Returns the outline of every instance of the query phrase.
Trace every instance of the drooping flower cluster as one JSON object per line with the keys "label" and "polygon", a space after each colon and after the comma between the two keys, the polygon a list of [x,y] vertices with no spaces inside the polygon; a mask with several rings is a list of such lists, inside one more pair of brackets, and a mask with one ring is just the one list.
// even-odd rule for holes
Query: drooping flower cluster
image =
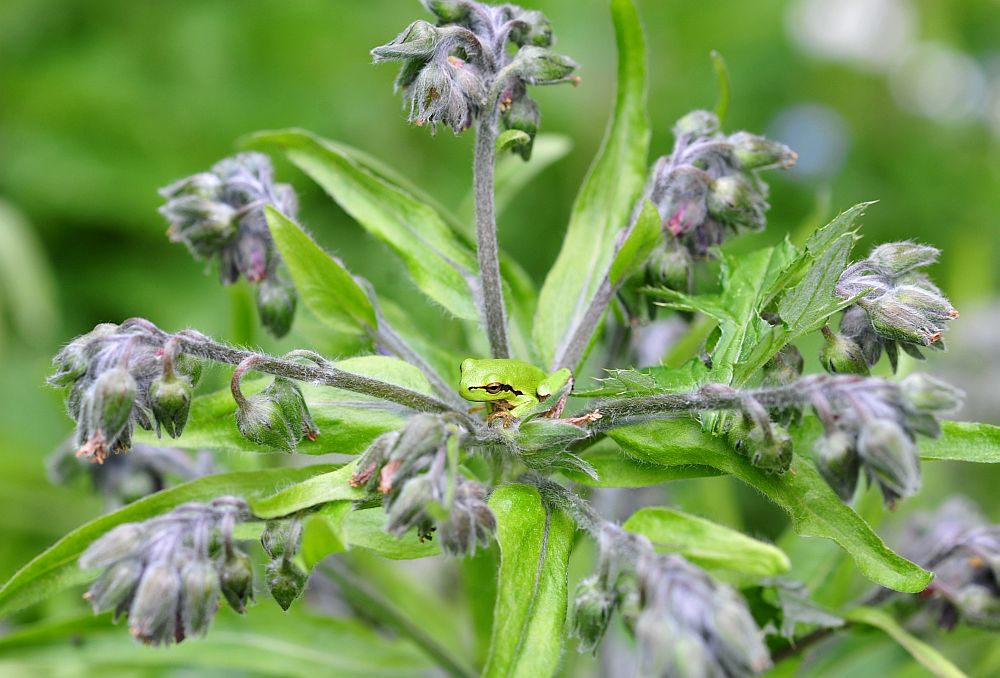
{"label": "drooping flower cluster", "polygon": [[386,530],[400,537],[414,527],[421,540],[430,539],[436,529],[443,552],[453,555],[466,555],[490,543],[496,528],[495,517],[486,502],[487,491],[484,486],[459,474],[457,470],[447,468],[448,446],[457,444],[459,432],[438,415],[416,414],[400,432],[389,432],[377,438],[358,461],[358,469],[350,481],[353,487],[367,487],[384,495],[384,505],[388,516]]}
{"label": "drooping flower cluster", "polygon": [[645,537],[628,533],[611,524],[604,524],[599,535],[600,556],[598,574],[582,581],[577,590],[574,605],[574,633],[579,638],[581,650],[596,651],[614,611],[618,610],[635,636],[639,652],[637,676],[723,676],[732,678],[759,674],[770,667],[770,658],[763,637],[744,600],[733,588],[714,579],[679,555],[658,555]]}
{"label": "drooping flower cluster", "polygon": [[261,536],[261,543],[264,550],[271,558],[265,570],[265,581],[272,596],[282,609],[287,611],[293,602],[302,594],[309,579],[309,574],[294,562],[293,558],[299,550],[301,544],[302,522],[300,518],[296,517],[288,520],[269,522]]}
{"label": "drooping flower cluster", "polygon": [[235,283],[241,275],[256,286],[256,303],[262,323],[275,337],[283,336],[290,329],[297,298],[295,289],[279,272],[281,260],[270,235],[265,215],[265,206],[270,205],[292,220],[297,213],[297,199],[291,185],[274,182],[272,165],[268,156],[258,153],[242,153],[219,162],[209,170],[180,180],[160,190],[167,202],[159,209],[169,223],[168,236],[172,241],[183,243],[197,259],[219,259],[222,284]]}
{"label": "drooping flower cluster", "polygon": [[319,431],[313,420],[299,386],[291,379],[276,375],[262,391],[248,396],[242,393],[240,385],[245,374],[256,362],[256,358],[252,357],[235,368],[230,387],[237,406],[235,416],[238,430],[244,437],[261,446],[292,453],[303,438],[312,441],[318,437]]}
{"label": "drooping flower cluster", "polygon": [[969,501],[963,498],[956,498],[946,502],[937,512],[916,514],[908,521],[900,541],[902,554],[934,572],[936,578],[920,596],[928,612],[933,614],[941,627],[951,629],[959,622],[992,630],[1000,630],[1000,525],[989,524]]}
{"label": "drooping flower cluster", "polygon": [[165,341],[161,332],[145,321],[135,320],[119,324],[100,324],[92,331],[71,341],[54,357],[55,373],[47,379],[50,385],[71,388],[67,397],[67,408],[76,425],[77,456],[103,462],[110,454],[127,451],[131,446],[131,438],[136,424],[146,430],[166,431],[171,437],[179,437],[187,420],[193,387],[200,377],[201,365],[199,361],[180,353],[176,342]]}
{"label": "drooping flower cluster", "polygon": [[168,513],[140,523],[127,523],[118,526],[93,543],[78,560],[83,569],[102,568],[103,572],[84,596],[96,612],[113,611],[116,619],[127,614],[132,635],[146,644],[158,645],[179,642],[190,636],[204,634],[217,610],[221,595],[235,611],[242,613],[248,601],[253,599],[253,572],[250,557],[233,543],[233,529],[236,524],[251,517],[244,500],[234,497],[220,497],[207,504],[191,503],[183,505]]}
{"label": "drooping flower cluster", "polygon": [[822,358],[825,368],[831,372],[867,374],[869,368],[877,363],[884,349],[895,372],[899,348],[914,358],[924,359],[919,347],[944,349],[942,335],[950,321],[958,317],[958,313],[941,291],[921,269],[933,264],[940,254],[936,248],[906,241],[881,245],[873,249],[869,257],[850,265],[842,274],[836,289],[837,294],[847,300],[861,295],[857,302],[846,310],[841,320],[839,335],[826,330],[827,343]]}
{"label": "drooping flower cluster", "polygon": [[[500,118],[486,121],[490,126],[499,121],[500,130],[518,130],[528,134],[529,140],[511,147],[527,159],[530,155],[540,116],[537,105],[527,94],[526,85],[554,84],[568,81],[577,64],[568,58],[549,50],[553,40],[551,26],[543,14],[507,4],[494,6],[468,0],[424,0],[424,5],[438,18],[438,26],[422,20],[412,23],[394,41],[371,50],[375,63],[400,60],[403,64],[395,86],[403,92],[410,121],[418,125],[428,124],[434,132],[438,125],[444,125],[459,133],[471,127],[484,110],[494,111]],[[513,55],[507,51],[510,45],[518,49]]]}
{"label": "drooping flower cluster", "polygon": [[688,114],[679,120],[674,127],[675,145],[671,154],[660,158],[653,167],[644,196],[658,206],[665,242],[652,256],[648,269],[656,281],[676,287],[686,287],[692,258],[704,257],[711,247],[721,244],[726,238],[744,231],[757,231],[765,227],[768,187],[759,175],[762,170],[792,167],[797,155],[787,146],[747,132],[725,135],[720,130],[720,122],[716,114],[699,110]]}
{"label": "drooping flower cluster", "polygon": [[916,438],[917,433],[936,438],[940,433],[939,418],[955,411],[960,405],[962,395],[958,390],[934,378],[917,373],[898,383],[876,378],[851,375],[813,375],[796,382],[805,400],[810,403],[826,430],[815,446],[819,469],[826,480],[845,502],[853,496],[861,470],[878,485],[887,504],[915,494],[922,484]]}

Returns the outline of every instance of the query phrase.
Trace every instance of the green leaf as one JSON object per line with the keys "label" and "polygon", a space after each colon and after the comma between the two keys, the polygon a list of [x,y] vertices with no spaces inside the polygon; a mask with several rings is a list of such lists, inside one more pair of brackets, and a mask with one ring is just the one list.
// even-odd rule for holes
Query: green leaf
{"label": "green leaf", "polygon": [[627,238],[615,254],[608,276],[609,280],[613,286],[617,286],[624,279],[635,273],[642,267],[657,244],[661,241],[662,235],[658,210],[653,203],[647,200],[643,204],[641,211],[634,226],[629,233]]}
{"label": "green leaf", "polygon": [[531,143],[531,137],[524,131],[514,129],[510,129],[501,133],[496,140],[496,153],[498,154],[515,145],[522,145]]}
{"label": "green leaf", "polygon": [[886,612],[880,609],[868,607],[857,607],[845,613],[845,619],[853,623],[867,625],[882,630],[894,640],[928,671],[940,678],[968,678],[966,674],[934,648],[915,637],[905,630]]}
{"label": "green leaf", "polygon": [[[0,200],[0,316],[8,312],[14,328],[25,339],[31,341],[47,341],[59,322],[56,298],[55,279],[49,263],[45,258],[44,249],[35,232],[22,215],[7,202]],[[0,343],[3,338],[3,328],[0,324]]]}
{"label": "green leaf", "polygon": [[350,678],[372,676],[426,676],[434,667],[410,641],[385,638],[360,621],[307,614],[302,610],[287,615],[272,605],[258,605],[243,617],[222,606],[206,638],[196,638],[159,652],[135,642],[121,625],[113,625],[109,614],[93,617],[89,615],[24,627],[0,639],[0,673],[7,675],[64,675],[68,676],[123,675],[241,675],[310,678],[323,675]]}
{"label": "green leaf", "polygon": [[943,421],[942,426],[942,435],[935,439],[920,439],[919,446],[922,458],[929,460],[944,460],[983,463],[1000,463],[1000,427],[987,424],[951,421]]}
{"label": "green leaf", "polygon": [[266,215],[271,234],[303,302],[323,322],[336,332],[362,333],[372,331],[377,325],[375,310],[365,291],[351,275],[339,260],[323,251],[298,225],[268,205]]}
{"label": "green leaf", "polygon": [[93,572],[83,572],[77,565],[77,559],[92,542],[114,527],[124,523],[141,521],[166,512],[184,503],[194,501],[207,501],[225,495],[240,496],[250,501],[274,492],[277,488],[332,470],[327,464],[302,468],[273,469],[223,474],[205,477],[162,491],[136,501],[117,511],[100,517],[69,533],[18,571],[0,590],[0,618],[45,598],[58,591],[89,581],[93,576]]}
{"label": "green leaf", "polygon": [[788,513],[791,518],[794,531],[799,535],[828,538],[840,545],[853,559],[862,574],[882,586],[903,592],[918,592],[923,590],[932,578],[931,574],[893,552],[858,514],[840,500],[823,480],[810,460],[797,456],[790,471],[782,475],[770,475],[752,465],[749,460],[733,451],[723,440],[704,432],[695,420],[676,419],[644,423],[610,430],[609,435],[628,452],[651,462],[667,466],[698,464],[710,466],[733,475],[759,491]]}
{"label": "green leaf", "polygon": [[674,466],[663,466],[636,459],[624,453],[613,440],[605,439],[590,447],[579,456],[599,474],[597,480],[580,470],[569,468],[560,469],[560,473],[576,483],[594,487],[629,488],[655,486],[669,481],[722,475],[718,470],[704,465]]}
{"label": "green leaf", "polygon": [[[376,437],[387,431],[399,429],[403,424],[408,412],[403,408],[372,397],[331,387],[302,383],[300,387],[320,434],[315,441],[303,440],[297,448],[297,452],[307,454],[323,454],[332,453],[355,454],[364,451]],[[236,406],[228,387],[222,390],[194,398],[190,416],[182,436],[170,444],[187,449],[206,449],[227,451],[268,452],[239,434],[234,417]],[[386,356],[361,356],[332,363],[337,369],[374,378],[429,395],[432,387],[419,369],[398,359]],[[269,379],[248,380],[243,381],[243,391],[249,394],[263,388]],[[136,441],[158,444],[153,432],[136,431]]]}
{"label": "green leaf", "polygon": [[365,497],[366,493],[363,489],[351,487],[349,482],[357,464],[353,462],[333,471],[317,475],[251,503],[252,512],[259,518],[268,519],[286,516],[308,508],[329,502],[341,500],[359,500]]}
{"label": "green leaf", "polygon": [[[531,185],[536,177],[547,168],[567,155],[573,146],[570,137],[556,134],[540,134],[534,139],[531,158],[527,163],[518,156],[508,155],[500,159],[497,163],[495,174],[495,209],[499,216],[525,187]],[[472,235],[474,220],[474,197],[471,191],[459,214],[467,216],[463,221],[469,234]]]}
{"label": "green leaf", "polygon": [[415,529],[398,538],[384,531],[387,517],[381,506],[368,509],[353,511],[349,513],[344,523],[344,531],[349,545],[368,549],[386,558],[397,560],[411,560],[440,554],[440,549],[437,542],[432,540],[420,541]]}
{"label": "green leaf", "polygon": [[644,35],[633,0],[611,0],[618,50],[618,84],[615,108],[601,148],[576,199],[561,252],[547,277],[541,292],[534,327],[535,343],[544,364],[551,365],[556,361],[562,344],[579,321],[610,267],[616,234],[627,226],[632,209],[644,185],[650,133],[650,126],[646,109],[647,90]]}
{"label": "green leaf", "polygon": [[567,600],[567,568],[575,527],[573,521],[564,513],[547,507],[534,487],[513,484],[498,487],[488,501],[497,519],[497,536],[501,557],[491,648],[483,673],[484,678],[521,676],[531,677],[552,675],[558,666],[563,642]]}
{"label": "green leaf", "polygon": [[475,282],[476,260],[474,253],[459,239],[436,210],[358,163],[334,144],[301,129],[258,133],[253,138],[254,143],[281,148],[292,162],[315,181],[353,218],[370,233],[390,247],[400,258],[417,286],[432,299],[458,318],[477,321],[479,315],[474,301],[473,286]]}
{"label": "green leaf", "polygon": [[643,535],[648,538],[659,552],[678,553],[695,563],[708,569],[729,570],[753,576],[773,576],[787,571],[791,565],[787,556],[777,547],[748,537],[737,531],[717,524],[703,518],[665,507],[648,507],[635,512],[623,525],[624,529]]}
{"label": "green leaf", "polygon": [[720,125],[724,125],[729,109],[731,98],[731,84],[729,72],[725,61],[721,54],[715,50],[711,50],[710,55],[719,88],[719,94],[715,110],[716,115],[719,120]]}
{"label": "green leaf", "polygon": [[301,543],[298,555],[306,571],[311,571],[315,566],[329,555],[347,550],[348,539],[344,527],[345,519],[353,508],[352,502],[344,500],[330,502],[304,519]]}

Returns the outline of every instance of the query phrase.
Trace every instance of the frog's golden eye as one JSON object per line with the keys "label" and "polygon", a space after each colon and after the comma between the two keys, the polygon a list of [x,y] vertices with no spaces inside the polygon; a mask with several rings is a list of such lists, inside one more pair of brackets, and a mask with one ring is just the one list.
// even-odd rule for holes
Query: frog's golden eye
{"label": "frog's golden eye", "polygon": [[497,394],[504,390],[504,385],[500,383],[490,383],[483,388],[489,394]]}

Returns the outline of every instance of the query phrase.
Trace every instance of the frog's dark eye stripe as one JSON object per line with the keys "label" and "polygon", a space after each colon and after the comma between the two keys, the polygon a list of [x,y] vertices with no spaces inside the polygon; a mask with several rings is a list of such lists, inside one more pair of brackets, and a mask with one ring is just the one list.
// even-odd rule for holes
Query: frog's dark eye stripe
{"label": "frog's dark eye stripe", "polygon": [[473,387],[473,389],[483,390],[490,394],[498,394],[504,391],[508,391],[515,395],[522,395],[522,392],[516,390],[510,385],[497,382],[493,382],[484,386],[478,387]]}

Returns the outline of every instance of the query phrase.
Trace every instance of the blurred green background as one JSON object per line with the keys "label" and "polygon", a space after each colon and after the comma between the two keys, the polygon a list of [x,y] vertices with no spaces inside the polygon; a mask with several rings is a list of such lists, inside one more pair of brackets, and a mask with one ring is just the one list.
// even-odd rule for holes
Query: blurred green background
{"label": "blurred green background", "polygon": [[[142,315],[170,330],[191,326],[235,341],[250,336],[233,326],[231,309],[241,295],[220,288],[215,274],[165,238],[156,188],[206,168],[235,149],[238,137],[260,129],[299,126],[371,151],[452,206],[461,205],[470,184],[471,135],[430,134],[407,124],[391,85],[396,69],[371,66],[367,51],[424,14],[416,0],[87,0],[3,0],[0,4],[0,380],[0,579],[102,506],[82,489],[52,488],[45,478],[44,458],[71,430],[57,394],[43,387],[48,361],[61,343],[101,322]],[[692,108],[713,106],[717,90],[708,56],[712,48],[724,54],[732,74],[733,98],[727,127],[768,133],[800,151],[800,171],[770,175],[773,207],[765,240],[796,232],[861,200],[882,201],[869,211],[859,252],[884,239],[913,238],[940,246],[945,254],[934,274],[962,312],[947,357],[934,356],[933,368],[971,390],[972,416],[1000,421],[1000,362],[996,354],[997,255],[1000,244],[1000,5],[994,0],[717,0],[710,2],[639,0],[649,39],[654,155],[670,152],[672,121]],[[559,49],[579,61],[582,86],[537,89],[545,130],[571,137],[572,152],[525,190],[501,219],[501,242],[539,282],[556,256],[573,197],[600,140],[613,96],[615,45],[603,0],[528,0],[522,4],[546,11],[556,30]],[[302,221],[321,242],[390,298],[421,308],[430,328],[440,312],[424,306],[386,249],[368,237],[302,176],[279,162],[279,176],[300,189]],[[930,506],[957,487],[974,494],[995,520],[1000,518],[993,488],[1000,477],[993,469],[935,466],[914,506]],[[772,535],[774,528],[754,526],[759,499],[741,492],[751,530]]]}

